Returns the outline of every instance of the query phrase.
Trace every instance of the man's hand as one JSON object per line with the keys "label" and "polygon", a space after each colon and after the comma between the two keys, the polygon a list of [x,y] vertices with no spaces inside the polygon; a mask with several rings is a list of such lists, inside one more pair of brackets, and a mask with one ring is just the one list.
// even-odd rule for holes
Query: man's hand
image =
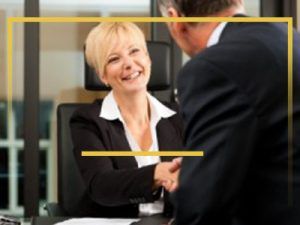
{"label": "man's hand", "polygon": [[174,171],[180,170],[182,163],[182,159],[184,158],[180,157],[176,157],[178,158],[174,158],[172,161],[172,165],[169,169],[171,173],[176,172]]}
{"label": "man's hand", "polygon": [[176,180],[167,180],[162,184],[167,191],[171,192],[175,191],[178,187],[178,178],[182,162],[182,157],[177,157],[172,160],[172,163],[170,167],[169,168],[169,172],[174,174],[175,176],[176,174]]}
{"label": "man's hand", "polygon": [[178,178],[180,170],[181,162],[182,158],[176,158],[171,162],[164,162],[157,164],[156,169],[155,167],[154,180],[155,182],[154,187],[157,188],[162,185],[167,191],[172,192],[176,190],[178,186]]}

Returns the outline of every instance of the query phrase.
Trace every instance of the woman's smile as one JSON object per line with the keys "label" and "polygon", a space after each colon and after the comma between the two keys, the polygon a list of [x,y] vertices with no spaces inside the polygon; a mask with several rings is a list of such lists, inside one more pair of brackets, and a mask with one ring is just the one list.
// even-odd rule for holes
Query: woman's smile
{"label": "woman's smile", "polygon": [[137,79],[139,76],[140,78],[141,72],[139,71],[135,71],[137,72],[134,72],[126,76],[122,77],[122,81],[129,81]]}

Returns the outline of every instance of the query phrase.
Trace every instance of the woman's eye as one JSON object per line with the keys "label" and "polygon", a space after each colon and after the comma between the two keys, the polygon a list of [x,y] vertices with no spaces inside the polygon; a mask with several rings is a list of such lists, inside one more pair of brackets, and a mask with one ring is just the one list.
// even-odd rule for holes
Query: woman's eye
{"label": "woman's eye", "polygon": [[108,63],[107,61],[108,64],[117,62],[119,59],[118,57],[115,57],[108,59]]}
{"label": "woman's eye", "polygon": [[141,50],[137,48],[133,48],[130,52],[130,54],[132,54],[136,53],[140,51]]}

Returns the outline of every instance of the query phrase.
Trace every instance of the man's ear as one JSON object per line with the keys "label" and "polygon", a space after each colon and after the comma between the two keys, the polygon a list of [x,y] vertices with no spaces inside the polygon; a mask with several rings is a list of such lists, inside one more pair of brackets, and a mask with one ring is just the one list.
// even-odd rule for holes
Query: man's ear
{"label": "man's ear", "polygon": [[176,37],[186,37],[188,35],[189,31],[189,27],[188,27],[189,25],[185,22],[172,22],[169,24],[170,32]]}
{"label": "man's ear", "polygon": [[180,17],[180,15],[176,9],[172,7],[169,7],[167,10],[168,17]]}
{"label": "man's ear", "polygon": [[[188,24],[184,22],[171,22],[167,24],[169,27],[171,32],[177,35],[179,35],[186,34],[188,30]],[[171,17],[180,17],[182,16],[175,8],[171,7],[169,7],[168,10],[168,16]]]}

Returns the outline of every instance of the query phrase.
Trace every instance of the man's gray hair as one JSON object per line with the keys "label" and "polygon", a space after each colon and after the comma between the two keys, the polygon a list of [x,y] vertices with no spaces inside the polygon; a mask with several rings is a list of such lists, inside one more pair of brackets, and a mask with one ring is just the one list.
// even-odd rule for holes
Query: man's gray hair
{"label": "man's gray hair", "polygon": [[235,6],[239,5],[241,1],[239,0],[158,0],[159,7],[163,16],[168,16],[168,8],[173,7],[180,14],[187,17],[200,17],[209,16],[222,11],[233,6]]}

